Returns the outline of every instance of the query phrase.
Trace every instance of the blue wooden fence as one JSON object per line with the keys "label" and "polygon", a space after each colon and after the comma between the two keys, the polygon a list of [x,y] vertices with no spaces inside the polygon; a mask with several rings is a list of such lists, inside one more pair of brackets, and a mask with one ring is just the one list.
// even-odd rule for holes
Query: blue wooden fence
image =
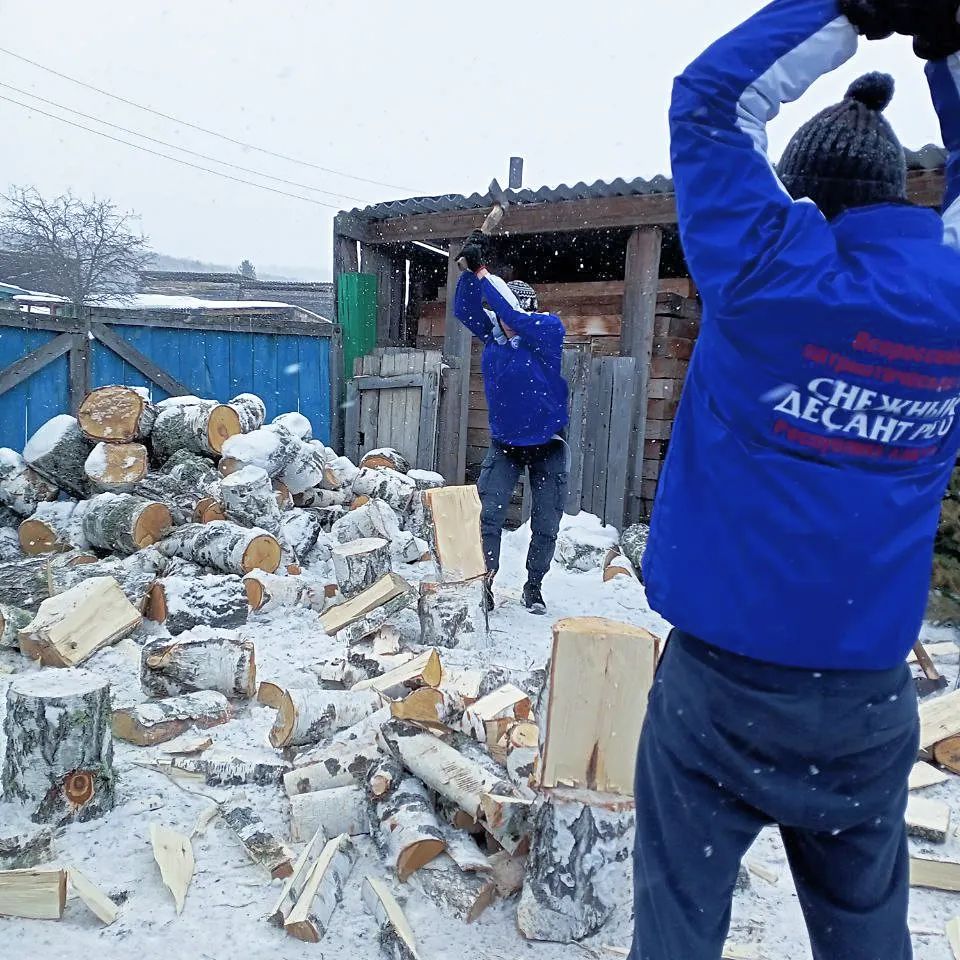
{"label": "blue wooden fence", "polygon": [[[224,401],[242,392],[256,393],[266,402],[268,419],[287,411],[299,411],[311,419],[317,439],[331,442],[331,371],[335,379],[339,329],[329,325],[245,314],[237,316],[169,315],[148,311],[51,318],[0,309],[0,445],[21,450],[32,432],[54,415],[75,410],[85,390],[111,383],[150,387],[155,401],[183,391]],[[113,344],[113,349],[98,339],[98,331]]]}

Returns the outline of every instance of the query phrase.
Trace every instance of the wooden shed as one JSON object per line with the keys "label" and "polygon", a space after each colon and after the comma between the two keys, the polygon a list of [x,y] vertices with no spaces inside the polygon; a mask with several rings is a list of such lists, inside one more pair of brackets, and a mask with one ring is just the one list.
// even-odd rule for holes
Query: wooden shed
{"label": "wooden shed", "polygon": [[[649,516],[688,364],[700,328],[701,306],[679,242],[672,182],[664,177],[506,191],[511,204],[494,236],[494,269],[507,279],[523,279],[538,288],[541,309],[560,315],[567,329],[565,372],[571,387],[571,490],[567,512],[588,509],[616,526]],[[334,228],[334,280],[340,322],[350,336],[345,274],[376,277],[376,352],[346,372],[354,386],[347,405],[345,446],[348,452],[382,445],[399,435],[389,425],[403,421],[390,402],[401,393],[387,393],[389,417],[368,408],[364,392],[391,388],[383,372],[383,357],[392,357],[390,372],[405,377],[397,384],[404,391],[429,389],[407,369],[426,369],[418,354],[442,352],[443,361],[435,443],[421,442],[434,425],[419,423],[420,449],[435,457],[432,464],[417,460],[420,467],[437,469],[451,480],[474,479],[490,439],[477,344],[452,315],[452,292],[460,274],[454,258],[464,238],[482,222],[493,201],[490,195],[472,194],[393,201],[337,215]],[[909,155],[911,200],[937,207],[944,193],[943,150],[931,146]],[[430,407],[406,400],[407,417]]]}

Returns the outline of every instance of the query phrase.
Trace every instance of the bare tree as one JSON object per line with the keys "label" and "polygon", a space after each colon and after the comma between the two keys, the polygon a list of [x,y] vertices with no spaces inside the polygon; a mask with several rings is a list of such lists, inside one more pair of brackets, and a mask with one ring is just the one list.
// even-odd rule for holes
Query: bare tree
{"label": "bare tree", "polygon": [[2,198],[6,206],[0,213],[0,237],[4,246],[31,264],[30,272],[43,282],[50,292],[65,296],[78,306],[108,297],[121,297],[135,290],[138,272],[151,260],[146,238],[134,230],[133,216],[121,212],[109,200],[83,200],[70,193],[47,200],[33,188],[14,188]]}

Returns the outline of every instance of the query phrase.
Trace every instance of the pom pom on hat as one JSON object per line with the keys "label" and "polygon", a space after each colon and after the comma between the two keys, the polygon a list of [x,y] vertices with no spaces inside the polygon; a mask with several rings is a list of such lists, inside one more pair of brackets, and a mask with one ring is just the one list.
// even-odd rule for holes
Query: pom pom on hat
{"label": "pom pom on hat", "polygon": [[882,112],[889,104],[893,97],[895,89],[895,81],[891,75],[878,72],[871,72],[857,79],[849,88],[845,99],[857,101],[873,111]]}

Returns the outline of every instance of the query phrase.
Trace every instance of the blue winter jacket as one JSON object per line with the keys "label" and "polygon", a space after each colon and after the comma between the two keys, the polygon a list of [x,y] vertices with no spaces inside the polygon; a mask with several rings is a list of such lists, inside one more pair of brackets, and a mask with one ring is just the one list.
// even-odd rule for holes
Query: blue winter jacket
{"label": "blue winter jacket", "polygon": [[[513,446],[532,446],[545,443],[565,428],[568,422],[568,386],[562,375],[562,349],[565,332],[561,319],[551,314],[525,312],[505,282],[494,274],[481,278],[467,270],[459,278],[454,308],[455,315],[471,332],[485,343],[482,360],[482,370],[489,413],[490,430],[494,440]],[[507,339],[496,319],[517,333],[512,339]],[[483,309],[483,300],[489,304],[492,314]]]}
{"label": "blue winter jacket", "polygon": [[763,661],[817,669],[884,669],[900,664],[919,634],[930,582],[932,551],[942,499],[960,444],[960,102],[960,57],[930,65],[928,73],[949,156],[946,213],[893,204],[851,210],[829,223],[811,201],[792,201],[767,158],[765,127],[784,103],[799,98],[817,78],[847,61],[857,49],[857,34],[833,0],[777,0],[707,51],[676,81],[671,112],[672,158],[684,250],[704,300],[704,315],[661,481],[644,568],[650,603],[672,623],[716,646]]}

